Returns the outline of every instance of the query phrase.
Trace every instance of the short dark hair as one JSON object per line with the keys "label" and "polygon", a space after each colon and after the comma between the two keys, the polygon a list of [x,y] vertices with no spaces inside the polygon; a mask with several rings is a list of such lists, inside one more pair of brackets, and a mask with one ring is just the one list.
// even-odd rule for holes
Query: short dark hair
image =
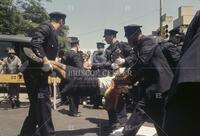
{"label": "short dark hair", "polygon": [[79,45],[79,43],[72,43],[71,46],[71,48],[78,47]]}

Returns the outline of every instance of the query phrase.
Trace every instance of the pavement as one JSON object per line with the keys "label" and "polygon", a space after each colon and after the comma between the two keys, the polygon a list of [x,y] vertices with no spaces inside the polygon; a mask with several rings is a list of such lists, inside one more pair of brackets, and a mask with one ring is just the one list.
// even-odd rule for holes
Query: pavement
{"label": "pavement", "polygon": [[[107,112],[103,109],[91,109],[91,106],[83,107],[81,104],[80,107],[81,117],[72,117],[68,115],[68,106],[61,106],[56,110],[52,110],[52,116],[56,132],[56,136],[107,136],[109,132],[104,129],[104,126],[108,125],[108,121]],[[11,109],[8,103],[1,103],[0,106],[0,136],[17,136],[19,133],[25,118],[28,113],[29,103],[25,100],[27,100],[27,95],[24,95],[23,98],[24,101],[21,108],[15,109]],[[149,123],[145,123],[141,128],[138,133],[138,136],[154,136],[157,134],[153,125]]]}

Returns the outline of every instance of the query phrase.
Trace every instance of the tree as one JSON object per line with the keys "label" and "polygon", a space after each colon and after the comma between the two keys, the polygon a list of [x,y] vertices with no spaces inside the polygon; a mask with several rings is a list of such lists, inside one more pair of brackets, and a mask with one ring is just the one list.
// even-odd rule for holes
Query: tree
{"label": "tree", "polygon": [[[34,28],[41,23],[42,23],[49,19],[49,18],[48,14],[46,10],[42,5],[41,1],[45,1],[43,0],[1,0],[0,3],[0,33],[3,34],[14,34],[12,35],[21,34],[27,36],[31,33]],[[65,26],[59,33],[59,42],[60,48],[65,48],[65,51],[68,47],[67,46],[67,41],[66,39],[68,30],[69,30],[68,26]],[[50,0],[44,0],[47,1],[52,1]]]}
{"label": "tree", "polygon": [[58,37],[59,44],[60,50],[68,51],[66,50],[68,50],[70,46],[68,41],[67,40],[67,36],[69,29],[69,27],[68,26],[64,26],[58,33],[59,36]]}
{"label": "tree", "polygon": [[[22,14],[23,18],[30,21],[31,27],[26,31],[30,34],[33,29],[33,28],[49,19],[48,13],[47,13],[46,9],[42,6],[41,1],[43,0],[26,0],[26,2],[23,1],[25,0],[18,0],[17,2],[18,8],[19,6],[22,12],[23,10]],[[66,26],[58,32],[59,36],[58,38],[59,40],[60,49],[62,49],[67,50],[69,46],[68,45],[67,39],[66,39],[69,28],[70,27]],[[52,1],[50,0],[45,0],[48,1]]]}
{"label": "tree", "polygon": [[22,16],[24,20],[28,22],[29,26],[27,27],[26,28],[26,33],[28,36],[30,32],[31,33],[34,28],[35,27],[39,24],[44,22],[49,19],[48,13],[47,13],[46,9],[42,6],[41,1],[42,0],[17,0],[16,3],[16,5],[18,9],[21,13]]}
{"label": "tree", "polygon": [[23,17],[17,9],[13,4],[13,0],[1,0],[0,3],[0,33],[5,34],[24,34],[24,27],[28,27],[29,25],[27,21],[23,19]]}

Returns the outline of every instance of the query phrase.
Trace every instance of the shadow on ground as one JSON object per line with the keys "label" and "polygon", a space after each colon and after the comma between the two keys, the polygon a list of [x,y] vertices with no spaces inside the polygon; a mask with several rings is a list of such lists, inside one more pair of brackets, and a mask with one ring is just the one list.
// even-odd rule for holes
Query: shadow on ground
{"label": "shadow on ground", "polygon": [[82,136],[89,133],[90,134],[94,134],[95,136],[95,134],[99,136],[101,135],[98,134],[99,128],[88,128],[86,129],[72,130],[61,131],[57,131],[56,134],[56,136]]}
{"label": "shadow on ground", "polygon": [[[80,129],[75,130],[71,129],[73,130],[68,130],[58,131],[56,132],[56,136],[80,136],[87,135],[102,136],[107,136],[110,132],[108,128],[107,127],[108,121],[104,119],[92,118],[88,118],[84,119],[87,120],[92,123],[95,124],[96,124],[97,127],[96,128],[92,128]],[[65,113],[67,110],[64,112]]]}

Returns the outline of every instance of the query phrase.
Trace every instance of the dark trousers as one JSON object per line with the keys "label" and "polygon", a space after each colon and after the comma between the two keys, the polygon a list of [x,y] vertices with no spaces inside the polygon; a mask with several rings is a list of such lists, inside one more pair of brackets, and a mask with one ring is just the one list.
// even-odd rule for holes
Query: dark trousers
{"label": "dark trousers", "polygon": [[91,103],[95,106],[93,107],[97,107],[101,105],[102,105],[102,96],[100,95],[93,95],[95,96],[91,96]]}
{"label": "dark trousers", "polygon": [[138,102],[138,103],[136,106],[134,111],[129,119],[126,124],[123,131],[124,136],[135,136],[140,128],[143,124],[145,121],[149,121],[153,123],[156,129],[158,136],[166,136],[162,129],[163,116],[164,110],[164,98],[160,99],[152,99],[146,98],[142,100]]}
{"label": "dark trousers", "polygon": [[126,105],[125,101],[122,96],[123,95],[120,95],[118,101],[117,106],[115,111],[108,111],[109,124],[112,125],[114,125],[116,123],[125,124],[127,120]]}
{"label": "dark trousers", "polygon": [[177,89],[176,94],[175,94],[173,99],[167,104],[166,113],[165,111],[164,128],[165,132],[170,136],[188,136],[199,135],[199,130],[200,126],[199,121],[200,123],[200,114],[199,107],[200,99],[199,101],[200,93],[200,84],[198,83],[186,83],[182,85],[180,85]]}
{"label": "dark trousers", "polygon": [[48,75],[38,70],[26,70],[24,73],[24,77],[29,98],[30,104],[29,112],[28,115],[25,120],[21,130],[20,136],[39,136],[37,135],[44,136],[55,136],[54,128],[52,120],[51,110],[50,91],[49,93],[48,82]]}
{"label": "dark trousers", "polygon": [[80,101],[80,96],[75,95],[71,95],[70,97],[69,95],[69,111],[74,114],[77,114],[78,112],[79,105]]}

